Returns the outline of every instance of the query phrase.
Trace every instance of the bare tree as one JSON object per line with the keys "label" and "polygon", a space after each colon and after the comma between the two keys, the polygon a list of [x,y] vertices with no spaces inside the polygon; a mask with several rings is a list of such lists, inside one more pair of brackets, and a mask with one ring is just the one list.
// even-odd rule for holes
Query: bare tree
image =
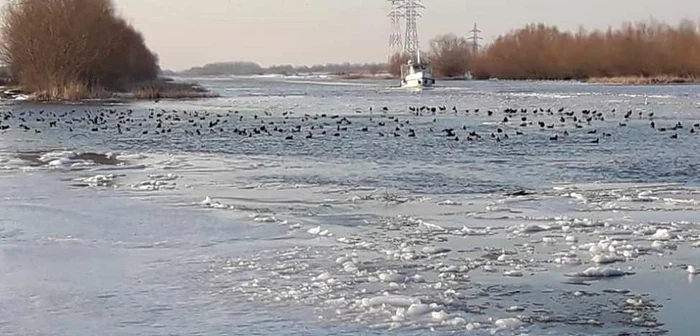
{"label": "bare tree", "polygon": [[472,57],[472,46],[466,38],[457,36],[453,34],[448,34],[439,36],[430,41],[431,49],[429,58],[436,76],[443,77],[463,77],[469,72],[469,63]]}
{"label": "bare tree", "polygon": [[676,27],[653,21],[637,23],[626,23],[617,29],[608,28],[604,31],[587,31],[582,28],[576,33],[563,32],[554,27],[541,24],[531,25],[501,36],[473,61],[470,67],[472,74],[477,78],[528,79],[586,79],[600,77],[624,77],[697,79],[700,75],[700,32],[694,22],[685,19]]}
{"label": "bare tree", "polygon": [[0,57],[9,66],[12,77],[24,88],[50,99],[78,99],[105,90],[119,90],[136,81],[155,79],[158,73],[157,57],[149,51],[139,33],[116,15],[111,0],[20,0],[7,3],[2,14]]}
{"label": "bare tree", "polygon": [[402,65],[407,64],[408,60],[411,58],[410,55],[403,53],[395,53],[389,57],[388,66],[387,70],[391,76],[396,77],[401,77],[401,69]]}

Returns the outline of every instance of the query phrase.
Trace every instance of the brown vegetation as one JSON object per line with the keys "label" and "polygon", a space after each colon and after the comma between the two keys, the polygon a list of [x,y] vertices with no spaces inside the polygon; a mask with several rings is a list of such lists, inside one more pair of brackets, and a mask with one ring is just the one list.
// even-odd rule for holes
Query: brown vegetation
{"label": "brown vegetation", "polygon": [[673,81],[691,81],[700,77],[700,32],[692,22],[685,21],[675,27],[654,22],[649,23],[625,24],[621,29],[602,31],[586,31],[582,29],[575,33],[559,31],[556,27],[546,26],[541,24],[528,26],[500,37],[473,61],[470,66],[471,72],[475,78],[526,79],[593,79],[600,81],[605,78],[616,78],[623,82],[629,82],[631,77],[640,77],[650,82]]}
{"label": "brown vegetation", "polygon": [[178,83],[167,80],[159,80],[161,79],[147,82],[140,82],[130,87],[128,90],[130,94],[130,98],[153,100],[175,98],[200,98],[213,97],[213,95],[206,89],[196,85],[187,83]]}
{"label": "brown vegetation", "polygon": [[[468,73],[470,61],[473,56],[471,50],[471,46],[465,38],[457,36],[453,34],[448,34],[435,37],[430,41],[430,51],[427,55],[428,62],[431,64],[434,75],[440,78],[462,78]],[[401,67],[409,61],[412,57],[405,53],[396,53],[390,56],[387,67],[388,73],[395,78],[401,76]]]}
{"label": "brown vegetation", "polygon": [[388,61],[387,70],[390,75],[394,77],[401,77],[401,69],[402,65],[406,64],[411,57],[405,53],[397,52],[390,56]]}
{"label": "brown vegetation", "polygon": [[467,39],[463,37],[459,37],[453,34],[449,34],[436,37],[430,42],[431,47],[429,57],[429,61],[432,66],[433,74],[440,78],[462,78],[468,73],[470,61],[472,57],[472,47]]}
{"label": "brown vegetation", "polygon": [[155,80],[159,72],[157,56],[147,48],[140,33],[115,13],[111,0],[19,0],[8,3],[3,11],[1,32],[0,57],[8,66],[13,79],[24,90],[34,94],[35,99],[58,100],[76,100],[88,98],[104,98],[112,92],[129,90],[136,83]]}

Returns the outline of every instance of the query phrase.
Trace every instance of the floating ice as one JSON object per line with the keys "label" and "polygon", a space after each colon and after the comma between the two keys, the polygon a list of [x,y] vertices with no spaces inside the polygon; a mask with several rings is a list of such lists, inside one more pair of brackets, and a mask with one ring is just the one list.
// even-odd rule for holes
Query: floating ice
{"label": "floating ice", "polygon": [[474,322],[472,323],[468,323],[466,326],[466,330],[468,331],[472,331],[484,328],[482,324],[478,322]]}
{"label": "floating ice", "polygon": [[432,312],[431,315],[431,319],[436,322],[443,322],[449,319],[449,315],[444,311],[438,311],[436,312]]}
{"label": "floating ice", "polygon": [[387,272],[385,273],[379,273],[378,278],[383,282],[388,283],[392,282],[397,283],[401,283],[405,281],[406,277],[400,274],[399,274],[392,272]]}
{"label": "floating ice", "polygon": [[587,203],[587,199],[583,195],[578,193],[573,193],[573,192],[568,195],[568,196],[577,200],[578,200],[583,203]]}
{"label": "floating ice", "polygon": [[152,174],[147,176],[152,180],[167,181],[173,181],[179,178],[179,176],[174,174],[168,173],[170,174]]}
{"label": "floating ice", "polygon": [[548,244],[556,244],[557,242],[556,238],[552,237],[543,237],[542,240],[543,243]]}
{"label": "floating ice", "polygon": [[256,216],[253,220],[254,222],[263,223],[273,223],[278,222],[278,219],[276,217],[272,216]]}
{"label": "floating ice", "polygon": [[52,152],[49,152],[44,154],[39,157],[39,161],[44,162],[50,162],[55,160],[66,159],[77,156],[77,153],[73,151],[56,151]]}
{"label": "floating ice", "polygon": [[454,234],[461,235],[476,236],[480,236],[487,235],[491,233],[491,229],[492,228],[488,227],[484,229],[474,229],[463,226],[464,227],[460,230],[455,232]]}
{"label": "floating ice", "polygon": [[508,271],[504,271],[503,275],[505,276],[512,277],[522,277],[523,275],[522,271],[516,270],[510,270]]}
{"label": "floating ice", "polygon": [[438,247],[426,246],[427,247],[423,247],[421,251],[426,254],[439,254],[446,253],[451,251],[450,249],[442,247]]}
{"label": "floating ice", "polygon": [[657,250],[670,249],[672,250],[677,248],[678,247],[674,244],[664,240],[656,240],[652,242],[651,246],[652,248]]}
{"label": "floating ice", "polygon": [[321,228],[322,227],[318,226],[314,228],[312,228],[307,230],[307,233],[313,235],[319,235],[320,231],[321,233]]}
{"label": "floating ice", "polygon": [[408,296],[392,295],[387,294],[385,295],[372,297],[370,298],[363,298],[360,303],[364,307],[372,307],[384,305],[392,306],[397,307],[409,307],[414,304],[419,304],[421,303],[419,299]]}
{"label": "floating ice", "polygon": [[415,303],[410,305],[406,311],[405,315],[408,317],[413,317],[411,318],[417,317],[431,313],[433,309],[430,306],[430,305],[418,303]]}
{"label": "floating ice", "polygon": [[67,170],[85,168],[95,166],[95,164],[93,163],[81,160],[73,160],[66,158],[58,158],[60,159],[53,160],[48,163],[49,168],[56,169],[69,169]]}
{"label": "floating ice", "polygon": [[593,256],[591,261],[598,264],[608,264],[623,261],[623,259],[613,255],[597,255]]}
{"label": "floating ice", "polygon": [[148,157],[146,155],[140,154],[121,154],[114,157],[118,160],[122,161],[135,160],[140,160],[145,159]]}
{"label": "floating ice", "polygon": [[492,333],[496,333],[506,331],[512,331],[521,328],[524,324],[520,319],[514,318],[506,318],[497,320],[493,323],[494,327],[492,329]]}
{"label": "floating ice", "polygon": [[86,184],[90,187],[108,187],[113,185],[117,175],[110,174],[108,175],[97,175],[90,177],[79,179],[77,180]]}
{"label": "floating ice", "polygon": [[147,181],[142,181],[132,185],[131,186],[132,189],[144,191],[157,191],[163,189],[175,189],[174,185],[164,181],[152,180]]}
{"label": "floating ice", "polygon": [[687,268],[687,272],[692,275],[696,275],[700,273],[699,272],[695,267],[694,265],[688,265]]}
{"label": "floating ice", "polygon": [[507,312],[522,312],[526,309],[524,307],[515,305],[517,306],[512,306],[506,309]]}
{"label": "floating ice", "polygon": [[519,232],[526,233],[535,233],[553,230],[554,228],[550,226],[546,225],[527,225],[522,228]]}
{"label": "floating ice", "polygon": [[312,281],[325,281],[330,279],[331,278],[331,274],[329,272],[325,272],[321,274],[313,278],[312,277]]}
{"label": "floating ice", "polygon": [[555,259],[555,262],[559,264],[566,265],[578,265],[582,264],[582,262],[580,258],[576,257],[561,257]]}
{"label": "floating ice", "polygon": [[618,268],[602,267],[590,267],[582,272],[574,273],[570,273],[566,276],[575,277],[595,278],[614,277],[618,277],[627,275],[631,275],[633,273],[625,272]]}
{"label": "floating ice", "polygon": [[442,227],[441,226],[425,222],[421,220],[419,220],[419,226],[424,227],[430,231],[444,231],[446,230]]}
{"label": "floating ice", "polygon": [[446,323],[453,326],[462,326],[467,324],[465,323],[467,323],[465,319],[461,317],[456,317]]}
{"label": "floating ice", "polygon": [[650,240],[663,241],[667,241],[671,239],[671,236],[668,229],[659,229],[649,238]]}
{"label": "floating ice", "polygon": [[463,204],[461,203],[456,201],[450,200],[446,200],[436,203],[441,206],[460,206]]}

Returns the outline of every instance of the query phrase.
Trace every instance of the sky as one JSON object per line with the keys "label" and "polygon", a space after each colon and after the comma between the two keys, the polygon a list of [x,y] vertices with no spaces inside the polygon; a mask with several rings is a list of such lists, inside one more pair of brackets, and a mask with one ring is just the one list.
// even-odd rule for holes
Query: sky
{"label": "sky", "polygon": [[[386,0],[114,0],[120,14],[142,32],[149,47],[160,56],[162,68],[176,70],[218,61],[254,61],[266,66],[277,64],[314,64],[336,62],[384,62],[391,51],[388,45],[389,25],[388,13],[390,6]],[[429,39],[439,34],[450,33],[466,35],[476,22],[487,42],[502,34],[529,23],[538,22],[557,25],[564,29],[617,27],[624,21],[656,20],[674,24],[685,18],[696,21],[700,20],[700,0],[422,0],[426,8],[419,22],[419,38],[422,45],[427,46]]]}

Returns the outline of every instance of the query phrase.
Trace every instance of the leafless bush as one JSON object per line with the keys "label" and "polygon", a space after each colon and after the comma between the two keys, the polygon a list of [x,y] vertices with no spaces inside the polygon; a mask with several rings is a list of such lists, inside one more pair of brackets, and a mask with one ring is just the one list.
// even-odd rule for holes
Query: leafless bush
{"label": "leafless bush", "polygon": [[615,30],[610,28],[606,31],[588,31],[581,29],[575,33],[559,31],[556,27],[546,26],[542,24],[528,26],[500,37],[472,62],[470,67],[472,75],[477,78],[528,79],[582,79],[620,77],[700,78],[700,33],[694,23],[685,20],[675,27],[653,21],[648,23],[626,24]]}
{"label": "leafless bush", "polygon": [[396,77],[401,77],[401,69],[402,65],[407,64],[408,60],[410,59],[410,55],[403,53],[395,53],[389,57],[388,64],[388,68],[387,70],[391,76]]}
{"label": "leafless bush", "polygon": [[2,14],[0,57],[7,64],[14,79],[24,89],[47,99],[67,99],[72,100],[102,95],[104,91],[122,91],[129,83],[156,79],[159,70],[156,56],[148,50],[140,33],[116,15],[111,0],[18,0],[7,4]]}
{"label": "leafless bush", "polygon": [[431,42],[431,49],[429,59],[435,75],[439,77],[445,77],[452,78],[465,76],[469,70],[469,64],[472,57],[472,47],[467,39],[451,34],[435,37]]}

